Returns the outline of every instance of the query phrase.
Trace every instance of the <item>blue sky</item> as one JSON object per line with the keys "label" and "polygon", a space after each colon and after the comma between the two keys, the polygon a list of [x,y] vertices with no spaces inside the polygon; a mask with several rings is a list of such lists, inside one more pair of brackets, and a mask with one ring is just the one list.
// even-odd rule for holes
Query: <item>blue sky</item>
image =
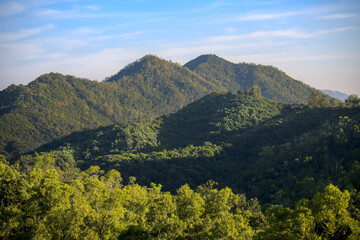
{"label": "blue sky", "polygon": [[292,77],[319,89],[339,90],[348,94],[355,93],[360,95],[360,1],[356,0],[300,0],[270,0],[236,1],[232,0],[196,1],[129,0],[105,1],[75,0],[0,0],[0,90],[11,84],[27,84],[43,73],[58,72],[100,81],[118,72],[122,67],[149,53],[183,64],[202,54],[212,53],[233,62],[253,62],[258,64],[273,65],[284,71]]}

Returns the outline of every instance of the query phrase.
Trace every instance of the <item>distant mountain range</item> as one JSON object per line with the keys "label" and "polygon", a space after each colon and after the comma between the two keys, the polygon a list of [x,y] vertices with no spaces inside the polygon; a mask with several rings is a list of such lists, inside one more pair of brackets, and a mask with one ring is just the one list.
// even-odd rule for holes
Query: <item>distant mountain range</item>
{"label": "distant mountain range", "polygon": [[203,55],[189,62],[183,66],[173,62],[164,60],[152,55],[147,55],[135,62],[130,64],[113,76],[102,82],[93,81],[55,73],[44,74],[25,86],[21,85],[12,85],[0,92],[0,153],[10,157],[29,151],[43,144],[76,131],[109,125],[118,122],[139,119],[152,119],[158,116],[175,112],[197,99],[213,91],[225,91],[238,92],[258,84],[264,97],[286,103],[306,103],[308,98],[315,89],[291,78],[275,67],[243,63],[235,64],[213,55]]}
{"label": "distant mountain range", "polygon": [[334,98],[341,100],[342,101],[344,101],[350,96],[346,94],[339,91],[325,90],[320,90],[321,92],[326,94]]}

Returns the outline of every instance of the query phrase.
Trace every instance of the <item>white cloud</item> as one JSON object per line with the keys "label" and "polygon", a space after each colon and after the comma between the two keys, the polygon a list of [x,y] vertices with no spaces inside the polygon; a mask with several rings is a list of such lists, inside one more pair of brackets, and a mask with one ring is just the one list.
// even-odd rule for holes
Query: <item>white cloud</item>
{"label": "white cloud", "polygon": [[[21,84],[26,84],[33,80],[42,74],[52,72],[59,72],[63,74],[68,74],[100,81],[116,73],[126,65],[140,58],[147,53],[137,49],[126,49],[120,48],[104,49],[98,52],[77,57],[65,55],[60,52],[50,53],[46,53],[36,45],[28,45],[28,50],[32,52],[26,54],[29,58],[23,56],[23,60],[30,60],[34,56],[42,59],[42,61],[31,61],[31,63],[18,65],[16,64],[6,65],[1,62],[0,67],[1,76],[0,81],[0,89],[3,89],[12,83]],[[49,61],[47,61],[51,57],[55,58]],[[13,45],[13,49],[17,46]],[[27,46],[23,45],[24,49]],[[17,58],[19,56],[13,56]]]}
{"label": "white cloud", "polygon": [[269,53],[267,54],[257,54],[245,55],[231,56],[227,58],[233,61],[239,62],[240,61],[253,62],[263,64],[285,63],[294,62],[301,62],[320,61],[324,61],[344,59],[350,59],[358,57],[354,55],[344,54],[329,54],[307,55],[302,55],[298,53],[288,54],[290,53]]}
{"label": "white cloud", "polygon": [[93,28],[87,27],[80,27],[82,28],[78,28],[71,31],[73,32],[71,33],[83,35],[84,33],[84,35],[91,34],[101,34],[102,32],[97,30]]}
{"label": "white cloud", "polygon": [[97,5],[89,5],[84,8],[86,8],[92,10],[96,10],[94,11],[99,10],[99,6]]}
{"label": "white cloud", "polygon": [[0,33],[0,41],[3,42],[7,42],[22,39],[38,34],[44,31],[52,29],[54,26],[53,24],[49,24],[43,27],[25,29],[18,32],[6,33]]}
{"label": "white cloud", "polygon": [[224,6],[225,4],[226,3],[222,0],[217,0],[219,1],[215,1],[202,7],[197,9],[193,9],[194,12],[205,12],[217,9],[220,7]]}
{"label": "white cloud", "polygon": [[144,33],[144,31],[135,31],[133,32],[124,33],[120,34],[108,35],[104,35],[92,37],[89,39],[94,40],[102,40],[119,39],[133,39],[137,37],[139,35]]}
{"label": "white cloud", "polygon": [[47,9],[42,9],[38,11],[35,13],[39,16],[49,18],[54,18],[52,19],[58,18],[62,19],[64,18],[68,18],[72,17],[76,15],[74,10],[63,10]]}
{"label": "white cloud", "polygon": [[336,13],[338,14],[334,14],[320,17],[320,19],[330,20],[333,19],[339,19],[350,18],[358,16],[356,14],[352,14]]}
{"label": "white cloud", "polygon": [[22,5],[13,1],[9,2],[6,2],[0,3],[0,16],[8,16],[16,14],[18,14],[24,11],[25,7],[25,6]]}
{"label": "white cloud", "polygon": [[231,41],[250,38],[269,37],[278,37],[299,38],[309,38],[313,37],[313,34],[311,34],[304,32],[300,32],[292,29],[288,29],[286,30],[265,31],[258,31],[247,34],[227,35],[213,37],[209,38],[210,43],[211,42],[216,42]]}
{"label": "white cloud", "polygon": [[317,32],[318,37],[320,35],[324,35],[333,33],[346,31],[351,30],[358,29],[357,27],[349,26],[350,27],[336,28],[332,29],[324,30]]}
{"label": "white cloud", "polygon": [[264,20],[268,20],[277,19],[290,16],[294,16],[308,13],[310,11],[295,11],[291,12],[275,13],[271,13],[257,14],[255,13],[251,14],[243,15],[234,19],[237,21],[249,21]]}
{"label": "white cloud", "polygon": [[233,33],[236,32],[236,29],[232,27],[226,27],[224,28],[225,32],[229,33]]}
{"label": "white cloud", "polygon": [[269,31],[258,31],[246,34],[242,34],[226,35],[211,37],[208,40],[211,42],[219,42],[232,41],[252,38],[271,37],[278,37],[289,38],[300,39],[313,38],[333,33],[346,31],[356,29],[358,28],[351,26],[348,27],[338,28],[323,30],[311,33],[310,33],[299,31],[292,29],[279,30]]}
{"label": "white cloud", "polygon": [[[323,5],[316,7],[309,8],[296,11],[278,12],[272,12],[262,13],[254,12],[240,15],[233,17],[227,20],[231,21],[257,21],[270,20],[281,19],[286,17],[290,17],[309,14],[314,15],[325,14],[330,11],[338,10],[339,6],[331,4],[327,4],[329,5]],[[339,18],[344,18],[357,16],[354,14],[335,14],[333,15],[326,16],[320,17],[324,19]]]}
{"label": "white cloud", "polygon": [[[156,54],[166,59],[170,59],[179,63],[183,64],[191,59],[196,57],[202,54],[216,54],[220,55],[229,54],[231,57],[234,53],[247,51],[250,49],[258,49],[259,47],[258,43],[252,42],[240,43],[228,44],[230,43],[218,44],[213,44],[205,42],[199,42],[193,43],[189,42],[184,44],[184,46],[180,46],[170,47],[172,46],[165,47],[160,50],[155,50]],[[267,48],[271,48],[277,46],[283,46],[285,43],[278,41],[276,42],[271,42],[263,43],[260,47]]]}
{"label": "white cloud", "polygon": [[313,35],[305,32],[301,32],[291,29],[287,29],[289,30],[278,30],[270,32],[264,32],[262,35],[261,33],[258,35],[277,37],[281,37],[298,38],[309,38],[313,37]]}

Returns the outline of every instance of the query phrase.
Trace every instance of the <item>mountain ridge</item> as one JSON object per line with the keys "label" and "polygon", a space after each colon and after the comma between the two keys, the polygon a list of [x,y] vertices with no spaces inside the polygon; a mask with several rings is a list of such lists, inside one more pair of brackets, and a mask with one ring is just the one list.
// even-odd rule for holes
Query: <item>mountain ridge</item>
{"label": "mountain ridge", "polygon": [[[204,55],[191,61],[184,66],[160,58],[153,55],[147,55],[121,70],[116,74],[105,81],[99,82],[57,73],[51,73],[42,75],[27,85],[12,85],[0,92],[0,130],[2,134],[0,138],[0,153],[8,157],[14,156],[31,150],[49,141],[83,129],[104,126],[123,121],[129,121],[141,118],[150,119],[177,111],[188,104],[213,91],[243,91],[262,81],[267,72],[261,72],[265,69],[272,69],[266,79],[275,84],[281,78],[272,78],[271,74],[280,71],[272,67],[265,68],[254,64],[237,65],[220,58],[215,55]],[[226,66],[216,70],[215,75],[197,68],[193,71],[187,67],[199,60],[209,68],[209,62],[216,62],[214,69],[222,65]],[[300,102],[290,94],[288,98],[280,95],[274,99],[286,99],[290,102],[304,103],[313,88],[300,88],[303,98]],[[260,84],[261,89],[265,97],[269,96],[266,87],[272,85]],[[289,87],[294,81],[290,77],[286,77]],[[273,95],[277,93],[270,89]],[[221,78],[223,71],[225,78]],[[295,83],[293,90],[297,88]],[[215,78],[216,74],[220,75]]]}
{"label": "mountain ridge", "polygon": [[330,90],[326,89],[327,90],[320,90],[321,92],[326,94],[332,97],[340,100],[344,102],[350,95],[344,93],[339,91]]}
{"label": "mountain ridge", "polygon": [[297,80],[295,80],[290,77],[284,72],[273,66],[248,63],[240,63],[236,64],[212,54],[202,55],[188,62],[184,66],[195,72],[206,79],[213,81],[222,80],[222,86],[233,92],[253,87],[255,85],[259,86],[264,97],[270,99],[282,102],[295,103],[306,103],[308,98],[315,89]]}

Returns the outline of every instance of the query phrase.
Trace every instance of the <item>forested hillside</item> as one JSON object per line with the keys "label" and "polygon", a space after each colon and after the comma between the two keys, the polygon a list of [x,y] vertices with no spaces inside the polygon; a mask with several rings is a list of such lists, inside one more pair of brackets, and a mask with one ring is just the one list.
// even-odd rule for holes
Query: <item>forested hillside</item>
{"label": "forested hillside", "polygon": [[310,95],[315,89],[314,89],[307,85],[290,77],[276,67],[245,63],[241,63],[235,64],[225,60],[215,55],[203,55],[185,64],[189,69],[210,81],[225,88],[230,91],[235,92],[240,89],[250,88],[254,85],[259,86],[264,97],[281,102],[292,103],[306,103]]}
{"label": "forested hillside", "polygon": [[19,157],[10,164],[0,154],[0,237],[4,239],[244,239],[264,240],[277,239],[358,239],[360,235],[360,164],[360,99],[355,95],[351,95],[344,104],[331,105],[325,96],[314,93],[309,100],[310,105],[299,105],[280,103],[262,98],[260,88],[256,86],[245,91],[234,94],[227,92],[212,93],[197,100],[174,113],[151,120],[130,121],[73,133],[43,146],[33,153]]}
{"label": "forested hillside", "polygon": [[137,119],[152,119],[164,114],[168,114],[177,111],[193,101],[213,91],[229,90],[235,92],[258,84],[266,98],[293,103],[302,103],[306,101],[313,89],[292,79],[273,67],[250,64],[233,64],[215,56],[202,56],[188,63],[186,67],[164,60],[152,55],[148,55],[124,68],[117,74],[102,82],[97,82],[56,73],[44,74],[26,86],[17,86],[13,85],[0,92],[0,153],[8,157],[12,157],[34,149],[47,142],[79,130],[92,129],[98,126],[105,126],[115,123]]}
{"label": "forested hillside", "polygon": [[[165,61],[153,56],[146,56],[137,62],[120,71],[114,78],[121,75],[121,79],[114,81],[96,82],[55,73],[45,74],[26,86],[11,86],[0,92],[0,119],[1,123],[0,130],[0,153],[11,156],[26,152],[54,139],[83,129],[109,125],[117,122],[141,118],[150,119],[163,114],[167,114],[181,108],[192,101],[218,88],[180,65]],[[126,76],[131,68],[133,75]]]}
{"label": "forested hillside", "polygon": [[[302,197],[309,197],[332,182],[346,189],[359,188],[359,166],[356,161],[360,158],[360,110],[359,106],[342,105],[330,107],[314,107],[285,104],[261,98],[259,88],[255,87],[244,93],[233,94],[229,93],[213,93],[202,98],[173,114],[150,121],[140,121],[113,125],[83,132],[78,132],[43,146],[37,152],[46,152],[59,149],[71,150],[80,168],[85,169],[93,165],[98,165],[105,170],[116,169],[122,172],[125,181],[131,176],[135,176],[141,185],[148,185],[152,182],[161,183],[165,189],[173,192],[183,184],[188,183],[191,187],[195,187],[209,180],[213,180],[219,183],[221,187],[229,186],[237,193],[245,193],[251,197],[257,197],[264,203],[280,203],[291,206]],[[31,156],[22,158],[20,162],[23,166],[32,165],[34,160]]]}

